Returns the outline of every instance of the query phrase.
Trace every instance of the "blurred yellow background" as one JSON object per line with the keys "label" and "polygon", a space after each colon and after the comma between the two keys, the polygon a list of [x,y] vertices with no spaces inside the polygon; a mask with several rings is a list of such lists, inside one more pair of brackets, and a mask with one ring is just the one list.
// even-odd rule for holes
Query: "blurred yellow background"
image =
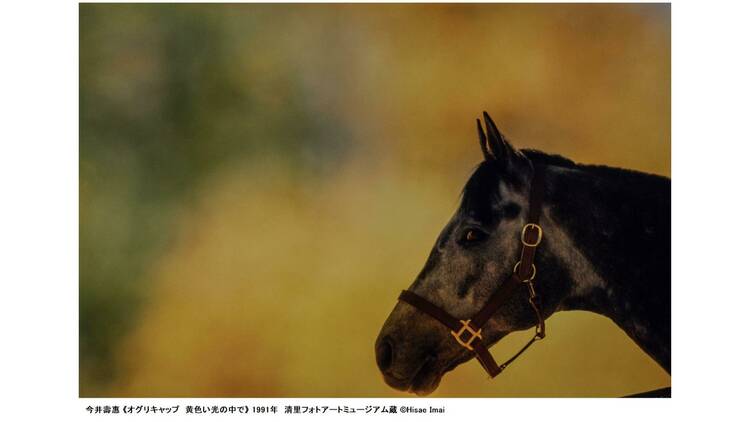
{"label": "blurred yellow background", "polygon": [[[340,397],[407,396],[384,385],[374,360],[374,341],[400,290],[408,286],[422,267],[435,238],[457,206],[461,188],[480,158],[474,119],[486,109],[517,148],[529,147],[562,154],[576,161],[624,167],[670,176],[670,5],[105,5],[81,4],[80,15],[80,396],[211,396]],[[447,374],[434,397],[565,396],[619,396],[668,385],[671,379],[608,319],[587,312],[556,313],[548,322],[548,337],[498,378],[490,382],[474,360]],[[529,333],[515,333],[492,349],[499,358],[513,354]]]}

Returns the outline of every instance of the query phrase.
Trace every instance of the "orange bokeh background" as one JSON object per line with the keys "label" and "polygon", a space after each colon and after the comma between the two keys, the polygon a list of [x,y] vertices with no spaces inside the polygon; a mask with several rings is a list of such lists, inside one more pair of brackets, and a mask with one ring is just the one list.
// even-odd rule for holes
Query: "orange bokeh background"
{"label": "orange bokeh background", "polygon": [[[399,294],[419,272],[436,237],[456,207],[461,188],[480,156],[473,120],[487,109],[515,146],[562,154],[576,161],[623,167],[670,176],[670,5],[522,5],[81,5],[81,321],[80,392],[82,396],[198,396],[351,397],[406,396],[384,385],[374,360],[374,339]],[[592,313],[568,312],[554,315],[548,322],[549,336],[500,377],[490,382],[476,362],[468,362],[446,375],[435,397],[540,397],[619,396],[669,385],[671,378],[610,321]],[[528,336],[517,332],[492,349],[499,357],[511,354]]]}

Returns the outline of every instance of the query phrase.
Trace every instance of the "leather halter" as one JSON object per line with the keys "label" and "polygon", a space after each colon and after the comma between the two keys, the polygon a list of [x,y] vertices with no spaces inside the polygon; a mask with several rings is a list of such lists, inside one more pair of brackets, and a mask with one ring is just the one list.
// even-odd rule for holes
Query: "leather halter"
{"label": "leather halter", "polygon": [[[401,292],[398,299],[411,305],[434,318],[451,330],[451,334],[460,345],[475,353],[476,357],[491,378],[495,377],[535,342],[545,337],[545,323],[540,311],[539,297],[534,288],[534,280],[536,273],[534,262],[535,250],[542,240],[543,232],[539,222],[544,191],[544,168],[539,164],[534,172],[530,193],[529,211],[527,224],[521,229],[521,239],[522,247],[520,260],[515,266],[510,276],[493,294],[481,309],[471,319],[459,320],[429,301],[413,292],[406,290]],[[537,319],[535,334],[518,352],[502,364],[498,366],[482,340],[482,328],[491,318],[498,308],[504,304],[517,287],[526,285],[529,295],[528,301]]]}

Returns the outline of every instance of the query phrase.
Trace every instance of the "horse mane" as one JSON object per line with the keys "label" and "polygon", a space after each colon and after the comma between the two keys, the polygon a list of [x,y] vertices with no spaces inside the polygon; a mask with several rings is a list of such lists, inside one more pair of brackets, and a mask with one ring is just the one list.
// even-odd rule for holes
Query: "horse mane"
{"label": "horse mane", "polygon": [[650,178],[669,179],[663,176],[656,175],[634,170],[608,166],[604,165],[597,165],[576,163],[572,160],[560,155],[547,153],[533,149],[521,149],[521,152],[533,163],[539,163],[550,166],[556,166],[566,168],[582,170],[602,176],[616,176],[620,177],[627,176],[631,176],[637,178]]}
{"label": "horse mane", "polygon": [[[626,186],[630,188],[639,188],[641,192],[659,191],[660,187],[669,186],[670,180],[666,177],[633,170],[601,165],[577,163],[570,159],[560,155],[548,153],[534,149],[521,149],[520,151],[534,164],[539,164],[580,171],[592,176],[597,176],[613,182],[619,186]],[[474,169],[471,176],[463,188],[460,195],[461,208],[473,209],[483,219],[493,219],[494,212],[489,203],[485,199],[497,195],[497,179],[499,175],[494,162],[485,160]],[[507,181],[513,184],[521,183],[520,179],[515,178],[509,173]]]}
{"label": "horse mane", "polygon": [[573,161],[560,155],[554,154],[550,154],[534,149],[521,149],[521,152],[534,163],[541,163],[545,165],[550,165],[568,168],[576,168],[579,166]]}

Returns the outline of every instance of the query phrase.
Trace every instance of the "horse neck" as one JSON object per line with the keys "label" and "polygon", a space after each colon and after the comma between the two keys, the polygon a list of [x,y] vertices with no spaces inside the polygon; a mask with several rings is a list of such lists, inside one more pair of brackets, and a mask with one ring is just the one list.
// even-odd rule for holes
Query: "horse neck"
{"label": "horse neck", "polygon": [[669,373],[670,369],[671,304],[670,241],[670,182],[667,178],[625,170],[594,166],[559,167],[551,166],[549,170],[546,204],[542,222],[553,260],[567,277],[567,292],[563,293],[558,310],[587,310],[606,316],[618,325],[648,354]]}

